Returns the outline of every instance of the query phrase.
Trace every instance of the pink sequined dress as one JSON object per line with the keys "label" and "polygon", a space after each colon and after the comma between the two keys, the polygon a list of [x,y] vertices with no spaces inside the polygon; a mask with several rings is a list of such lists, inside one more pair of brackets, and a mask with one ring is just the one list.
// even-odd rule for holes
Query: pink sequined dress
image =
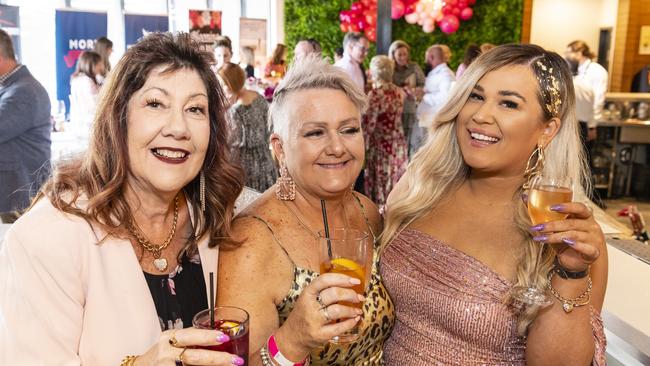
{"label": "pink sequined dress", "polygon": [[[476,259],[449,246],[417,230],[405,229],[384,249],[381,259],[381,275],[395,305],[396,323],[390,338],[385,345],[384,353],[386,365],[525,365],[526,340],[518,335],[516,330],[517,310],[503,302],[513,284]],[[605,338],[601,319],[597,311],[592,311],[592,323],[596,345],[593,365],[605,365]]]}

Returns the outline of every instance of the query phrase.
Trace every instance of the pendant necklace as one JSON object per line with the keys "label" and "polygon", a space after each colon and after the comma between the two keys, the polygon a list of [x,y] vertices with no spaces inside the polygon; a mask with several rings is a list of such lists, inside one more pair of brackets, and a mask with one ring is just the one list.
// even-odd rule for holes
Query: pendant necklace
{"label": "pendant necklace", "polygon": [[136,229],[134,220],[126,225],[127,230],[136,238],[141,247],[152,254],[154,258],[153,264],[160,272],[164,272],[168,267],[168,263],[166,258],[161,258],[161,254],[164,249],[169,246],[174,236],[176,229],[179,211],[179,195],[176,195],[174,202],[174,212],[172,226],[170,231],[165,241],[159,245],[154,244],[149,241],[140,230]]}

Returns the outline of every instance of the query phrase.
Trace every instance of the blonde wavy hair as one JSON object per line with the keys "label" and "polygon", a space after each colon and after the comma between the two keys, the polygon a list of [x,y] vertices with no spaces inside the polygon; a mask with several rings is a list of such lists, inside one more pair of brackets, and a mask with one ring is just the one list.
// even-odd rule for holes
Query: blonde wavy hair
{"label": "blonde wavy hair", "polygon": [[[528,65],[538,81],[538,100],[543,111],[545,122],[557,116],[561,121],[560,129],[546,148],[546,160],[544,174],[570,176],[574,183],[574,200],[584,200],[586,190],[589,183],[588,174],[575,113],[575,100],[572,76],[564,59],[557,54],[534,45],[519,45],[511,44],[500,46],[478,57],[469,67],[451,91],[448,101],[441,109],[429,128],[429,136],[424,146],[415,154],[404,175],[408,189],[395,192],[386,215],[385,228],[381,238],[382,249],[404,228],[436,207],[449,192],[458,188],[469,176],[470,168],[463,159],[456,137],[456,118],[466,102],[470,93],[479,80],[489,72],[511,65]],[[524,252],[518,264],[515,285],[530,286],[536,279],[539,288],[547,288],[547,274],[551,268],[555,253],[546,245],[536,273],[532,270],[541,245],[533,241],[528,228],[532,225],[521,196],[523,192],[521,187],[512,199],[516,208],[514,224],[525,239]],[[521,312],[517,324],[519,334],[526,335],[529,326],[537,315],[538,307],[528,307]],[[561,105],[558,111],[552,111],[551,75],[556,79]],[[509,304],[514,300],[510,297],[503,300]]]}

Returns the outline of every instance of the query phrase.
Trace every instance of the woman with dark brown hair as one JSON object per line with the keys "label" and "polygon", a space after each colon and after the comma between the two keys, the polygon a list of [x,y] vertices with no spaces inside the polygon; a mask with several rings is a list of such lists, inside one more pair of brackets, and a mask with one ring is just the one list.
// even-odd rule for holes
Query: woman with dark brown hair
{"label": "woman with dark brown hair", "polygon": [[253,91],[244,88],[246,78],[245,71],[237,65],[232,63],[227,63],[217,71],[218,78],[227,97],[229,104],[229,113],[231,124],[231,130],[229,142],[233,158],[240,162],[245,172],[245,185],[262,193],[275,183],[277,177],[275,165],[272,158],[269,146],[270,132],[267,127],[268,111],[269,106],[263,96]]}
{"label": "woman with dark brown hair", "polygon": [[102,84],[103,80],[111,70],[111,66],[109,58],[113,52],[113,42],[106,37],[99,37],[95,42],[94,46],[93,51],[97,53],[101,56],[104,66],[104,70],[101,75],[102,79],[99,83]]}
{"label": "woman with dark brown hair", "polygon": [[0,364],[44,364],[123,365],[242,365],[243,359],[230,354],[192,348],[198,345],[215,345],[228,340],[227,336],[216,331],[187,328],[196,313],[208,307],[206,279],[209,273],[217,271],[218,243],[230,236],[233,207],[243,185],[241,170],[230,164],[226,141],[225,107],[220,86],[204,54],[187,34],[153,33],[127,51],[110,75],[94,123],[89,149],[84,156],[61,164],[35,199],[31,207],[7,232],[0,258],[0,334]]}

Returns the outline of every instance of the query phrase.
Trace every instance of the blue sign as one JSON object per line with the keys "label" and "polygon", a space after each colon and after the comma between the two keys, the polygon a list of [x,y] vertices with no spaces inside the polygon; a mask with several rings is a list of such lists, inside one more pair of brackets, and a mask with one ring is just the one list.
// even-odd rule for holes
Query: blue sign
{"label": "blue sign", "polygon": [[71,75],[74,71],[76,62],[82,52],[88,50],[92,50],[96,39],[107,35],[107,17],[106,13],[99,13],[57,10],[55,15],[56,59],[57,99],[65,101],[66,108],[69,112],[70,79]]}
{"label": "blue sign", "polygon": [[169,28],[168,16],[159,16],[141,15],[125,14],[124,23],[125,21],[125,43],[127,48],[133,46],[134,44],[148,33],[153,32],[166,32]]}

